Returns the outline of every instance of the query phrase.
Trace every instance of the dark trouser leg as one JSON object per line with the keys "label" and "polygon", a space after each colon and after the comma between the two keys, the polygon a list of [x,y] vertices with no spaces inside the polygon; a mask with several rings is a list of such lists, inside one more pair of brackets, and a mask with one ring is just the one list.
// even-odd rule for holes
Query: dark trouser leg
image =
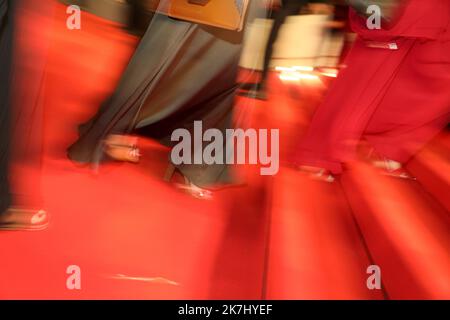
{"label": "dark trouser leg", "polygon": [[[1,149],[0,158],[0,214],[6,210],[10,206],[11,202],[11,197],[9,187],[8,174],[9,170],[9,152],[8,148],[9,142],[9,112],[1,100],[0,118],[0,151]],[[3,100],[3,97],[0,98]]]}
{"label": "dark trouser leg", "polygon": [[273,51],[273,47],[278,37],[279,32],[287,17],[291,15],[295,15],[299,14],[303,4],[298,2],[287,2],[281,9],[276,12],[274,19],[274,23],[270,34],[265,53],[264,60],[264,64],[260,83],[263,88],[266,83]]}
{"label": "dark trouser leg", "polygon": [[[6,95],[4,88],[1,89],[0,98],[0,214],[6,210],[10,206],[11,202],[11,197],[10,192],[8,175],[9,171],[9,147],[10,131],[9,133],[10,125],[10,120],[9,107],[5,101]],[[5,84],[3,73],[0,77],[0,82]],[[2,57],[0,63],[4,63]]]}
{"label": "dark trouser leg", "polygon": [[[23,208],[40,208],[43,202],[40,190],[43,137],[43,126],[45,86],[45,68],[48,57],[48,49],[52,34],[52,16],[55,5],[54,1],[14,0],[10,1],[16,5],[14,20],[14,33],[21,36],[14,36],[14,57],[12,66],[14,75],[14,81],[11,91],[12,98],[11,109],[11,142],[10,181],[13,197],[13,206]],[[39,20],[39,29],[31,20],[36,16],[49,18]]]}
{"label": "dark trouser leg", "polygon": [[10,118],[9,85],[10,81],[9,78],[11,62],[11,51],[10,53],[12,38],[12,25],[10,17],[8,14],[8,1],[4,0],[0,0],[0,83],[2,84],[0,87],[0,214],[6,210],[11,205],[11,197],[9,187],[8,175],[9,169],[9,153],[10,131]]}

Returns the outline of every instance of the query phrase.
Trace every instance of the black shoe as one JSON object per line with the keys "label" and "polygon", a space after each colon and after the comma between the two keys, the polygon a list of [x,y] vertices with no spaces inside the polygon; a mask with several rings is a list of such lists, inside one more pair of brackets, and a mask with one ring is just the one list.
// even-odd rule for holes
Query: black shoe
{"label": "black shoe", "polygon": [[264,90],[251,90],[246,92],[246,96],[250,98],[258,99],[259,100],[266,101],[268,100],[266,91]]}
{"label": "black shoe", "polygon": [[238,94],[242,96],[246,96],[247,97],[265,101],[269,98],[267,98],[267,93],[264,85],[260,83],[245,83],[240,86],[241,91]]}
{"label": "black shoe", "polygon": [[246,91],[253,90],[259,90],[261,86],[261,83],[241,83],[239,87],[239,89]]}

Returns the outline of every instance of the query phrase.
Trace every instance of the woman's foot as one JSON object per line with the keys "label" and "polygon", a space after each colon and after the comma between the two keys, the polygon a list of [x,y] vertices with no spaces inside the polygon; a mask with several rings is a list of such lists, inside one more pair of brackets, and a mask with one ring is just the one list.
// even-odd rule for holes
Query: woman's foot
{"label": "woman's foot", "polygon": [[305,173],[312,179],[326,182],[331,183],[335,181],[335,176],[328,170],[323,168],[310,166],[297,166],[298,170],[304,173]]}
{"label": "woman's foot", "polygon": [[409,173],[403,166],[403,164],[397,161],[388,158],[380,154],[372,148],[369,152],[368,157],[369,161],[374,167],[379,169],[383,175],[389,176],[397,178],[412,180],[416,180],[416,178]]}
{"label": "woman's foot", "polygon": [[181,190],[185,192],[195,198],[203,200],[212,200],[213,196],[213,192],[210,190],[205,189],[197,186],[191,182],[185,177],[186,180],[184,184],[178,183],[175,184],[176,187]]}
{"label": "woman's foot", "polygon": [[49,215],[43,210],[20,209],[18,208],[11,208],[6,211],[0,214],[0,230],[19,231],[38,231],[43,230],[47,228],[49,223]]}
{"label": "woman's foot", "polygon": [[141,156],[139,148],[137,146],[138,142],[138,138],[133,136],[121,135],[117,135],[113,134],[108,136],[104,143],[104,152],[110,157],[115,160],[119,161],[135,163],[139,162]]}
{"label": "woman's foot", "polygon": [[195,198],[203,200],[211,200],[213,197],[213,191],[203,188],[198,186],[193,183],[176,168],[173,164],[169,164],[165,174],[164,179],[167,182],[171,182],[174,175],[177,172],[183,177],[184,183],[174,183],[175,187],[194,197]]}
{"label": "woman's foot", "polygon": [[393,160],[391,160],[385,157],[380,157],[380,158],[373,160],[372,161],[372,165],[377,168],[381,170],[382,174],[394,177],[403,179],[416,180],[416,178],[409,173],[403,166],[401,163]]}

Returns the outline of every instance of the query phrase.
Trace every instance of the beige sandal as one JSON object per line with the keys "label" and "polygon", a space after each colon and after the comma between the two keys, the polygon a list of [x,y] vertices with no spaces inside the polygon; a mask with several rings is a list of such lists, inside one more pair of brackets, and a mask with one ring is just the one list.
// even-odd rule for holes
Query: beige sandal
{"label": "beige sandal", "polygon": [[330,171],[323,168],[308,166],[299,166],[298,169],[300,171],[307,174],[311,179],[316,180],[322,181],[330,183],[334,182],[336,179],[335,177]]}
{"label": "beige sandal", "polygon": [[43,230],[47,228],[49,224],[49,216],[46,211],[42,210],[34,210],[26,209],[10,208],[5,212],[0,215],[0,230],[7,230],[11,231],[15,230],[20,231],[20,230],[27,231],[38,231]]}
{"label": "beige sandal", "polygon": [[141,154],[139,149],[137,146],[138,142],[138,138],[133,136],[121,135],[117,135],[113,134],[108,136],[104,143],[104,153],[114,160],[126,162],[137,163],[140,161]]}
{"label": "beige sandal", "polygon": [[[174,186],[180,190],[181,190],[195,198],[203,200],[213,200],[213,191],[199,187],[193,183],[185,176],[178,170],[178,172],[182,175],[184,179],[184,183],[174,183]],[[165,174],[164,179],[167,182],[171,182],[172,178],[177,170],[177,169],[173,164],[169,164]]]}

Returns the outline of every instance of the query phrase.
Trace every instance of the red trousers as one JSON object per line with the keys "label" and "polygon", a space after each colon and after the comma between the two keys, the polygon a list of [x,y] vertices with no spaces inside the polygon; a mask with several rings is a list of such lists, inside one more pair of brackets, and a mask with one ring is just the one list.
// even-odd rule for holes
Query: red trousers
{"label": "red trousers", "polygon": [[367,140],[382,156],[404,163],[445,126],[450,121],[450,42],[444,37],[440,40],[425,40],[401,38],[396,40],[398,50],[385,49],[369,47],[365,41],[358,39],[346,60],[347,65],[331,88],[322,105],[317,109],[308,132],[301,143],[296,159],[297,164],[321,167],[336,173],[342,172],[342,163],[354,160],[358,143],[362,139]]}

